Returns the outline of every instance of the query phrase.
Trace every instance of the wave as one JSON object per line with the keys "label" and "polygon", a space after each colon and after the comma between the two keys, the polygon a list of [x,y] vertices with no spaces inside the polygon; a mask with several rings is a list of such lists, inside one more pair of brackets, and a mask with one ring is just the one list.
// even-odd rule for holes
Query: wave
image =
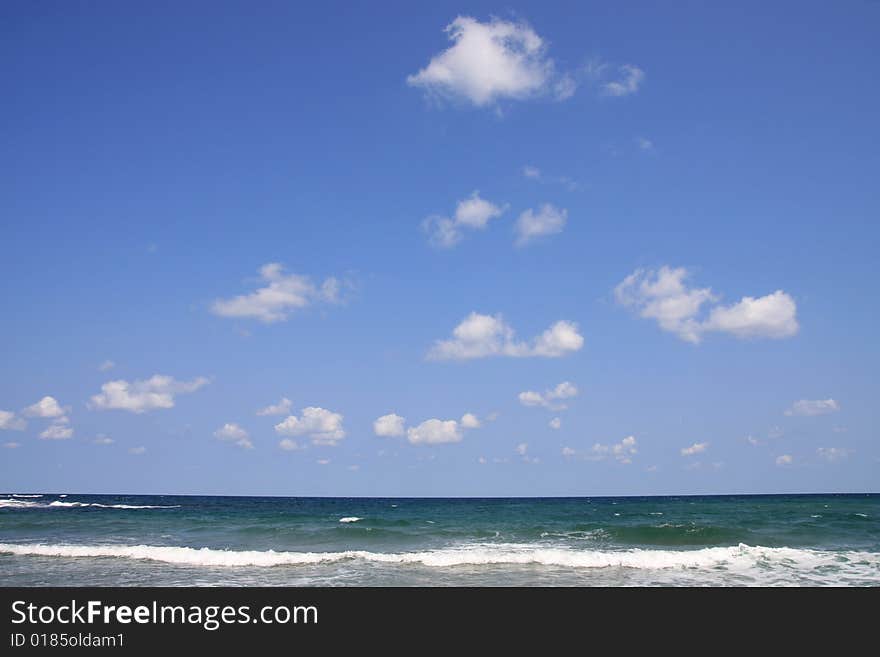
{"label": "wave", "polygon": [[353,523],[362,520],[362,518],[358,517],[350,516],[352,517],[343,517],[339,519],[340,524],[341,523]]}
{"label": "wave", "polygon": [[41,494],[12,494],[13,499],[14,498],[39,498],[44,496]]}
{"label": "wave", "polygon": [[243,551],[172,546],[132,545],[14,544],[0,543],[0,553],[25,556],[80,558],[119,558],[154,561],[183,566],[218,567],[266,567],[316,565],[351,560],[404,565],[409,564],[440,568],[460,566],[535,565],[571,568],[621,568],[654,570],[725,569],[729,571],[747,571],[756,567],[762,569],[775,566],[789,570],[838,569],[847,570],[880,583],[880,553],[851,551],[834,552],[818,550],[741,545],[690,550],[662,550],[640,549],[613,551],[542,547],[524,544],[479,544],[424,551],[388,553],[355,550],[336,552]]}
{"label": "wave", "polygon": [[115,509],[160,509],[179,508],[181,505],[158,506],[160,505],[141,505],[111,504],[53,501],[47,504],[40,501],[34,501],[14,499],[0,499],[0,509],[5,508],[25,509],[26,508],[86,508],[84,507]]}

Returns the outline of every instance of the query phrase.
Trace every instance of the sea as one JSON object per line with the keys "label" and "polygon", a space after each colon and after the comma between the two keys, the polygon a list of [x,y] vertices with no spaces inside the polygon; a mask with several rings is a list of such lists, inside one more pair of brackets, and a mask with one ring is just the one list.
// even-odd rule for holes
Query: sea
{"label": "sea", "polygon": [[0,586],[694,586],[880,586],[880,494],[527,498],[336,498],[104,495],[9,493],[0,495]]}

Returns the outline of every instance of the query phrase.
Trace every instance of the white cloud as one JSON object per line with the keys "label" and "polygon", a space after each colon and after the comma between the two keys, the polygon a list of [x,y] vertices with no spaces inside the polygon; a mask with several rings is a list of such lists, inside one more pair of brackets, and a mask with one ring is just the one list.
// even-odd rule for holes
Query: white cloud
{"label": "white cloud", "polygon": [[481,423],[477,416],[471,413],[465,413],[462,417],[460,422],[463,429],[473,429],[481,427]]}
{"label": "white cloud", "polygon": [[50,440],[64,440],[72,438],[74,432],[73,428],[69,426],[69,421],[66,417],[62,416],[39,434],[39,439]]}
{"label": "white cloud", "polygon": [[118,409],[140,414],[155,409],[165,409],[175,407],[175,395],[192,393],[209,383],[208,378],[200,377],[188,382],[178,381],[170,376],[157,374],[148,379],[130,382],[123,380],[110,381],[101,386],[101,393],[91,397],[89,407],[98,410]]}
{"label": "white cloud", "polygon": [[540,168],[529,165],[525,165],[522,169],[522,175],[527,178],[534,179],[540,179],[542,175]]}
{"label": "white cloud", "polygon": [[405,435],[405,418],[396,414],[392,413],[380,417],[374,421],[373,427],[375,435],[383,437],[397,437]]}
{"label": "white cloud", "polygon": [[343,427],[343,415],[318,407],[307,407],[302,410],[301,418],[291,415],[280,423],[275,425],[275,430],[279,435],[296,436],[308,436],[314,444],[334,446],[347,435]]}
{"label": "white cloud", "polygon": [[703,325],[704,331],[717,331],[729,333],[739,338],[783,338],[795,335],[800,330],[796,317],[796,302],[782,290],[778,290],[761,298],[743,297],[741,301],[729,306],[720,306],[712,309],[708,319]]}
{"label": "white cloud", "polygon": [[233,443],[237,446],[247,449],[253,449],[253,444],[247,431],[235,423],[225,423],[222,427],[216,430],[213,435],[219,440]]}
{"label": "white cloud", "polygon": [[499,217],[505,212],[507,206],[499,206],[480,197],[478,191],[474,191],[469,197],[459,202],[453,217],[437,216],[428,217],[422,224],[423,229],[428,233],[430,242],[435,246],[442,248],[450,248],[461,242],[464,230],[484,230],[492,219]]}
{"label": "white cloud", "polygon": [[20,447],[22,445],[19,443],[14,441],[4,442],[3,447],[7,449],[16,449]]}
{"label": "white cloud", "polygon": [[295,451],[300,449],[299,444],[295,441],[289,438],[285,438],[280,440],[278,444],[279,448],[286,451]]}
{"label": "white cloud", "polygon": [[484,465],[488,463],[488,461],[485,456],[480,456],[478,459],[478,463],[482,465]]}
{"label": "white cloud", "polygon": [[563,457],[568,458],[573,457],[577,455],[577,451],[572,448],[566,446],[562,448],[561,453]]}
{"label": "white cloud", "polygon": [[762,444],[758,439],[750,435],[745,438],[745,439],[750,445],[754,446],[758,446]]}
{"label": "white cloud", "polygon": [[561,427],[561,419],[558,417],[554,417],[556,418],[551,419],[548,424],[549,427],[555,430],[559,430]]}
{"label": "white cloud", "polygon": [[578,395],[578,390],[575,385],[567,381],[564,381],[553,388],[546,390],[543,394],[535,391],[526,391],[519,393],[518,398],[521,404],[525,406],[539,406],[553,410],[563,410],[568,407],[566,404],[557,402],[559,400],[572,398]]}
{"label": "white cloud", "polygon": [[291,400],[287,398],[282,398],[277,404],[269,405],[257,411],[257,416],[263,416],[282,415],[289,414],[292,404]]}
{"label": "white cloud", "polygon": [[516,453],[521,456],[525,456],[527,453],[528,447],[527,443],[524,442],[517,445],[515,449]]}
{"label": "white cloud", "polygon": [[240,318],[252,318],[267,323],[283,321],[287,319],[291,311],[302,309],[316,302],[338,303],[340,285],[338,280],[331,277],[318,286],[307,276],[284,273],[283,266],[277,263],[270,263],[261,267],[260,275],[266,285],[248,294],[241,295],[228,299],[218,299],[212,305],[211,309],[214,314],[225,317]]}
{"label": "white cloud", "polygon": [[680,450],[682,456],[690,456],[705,452],[709,445],[709,442],[704,442],[700,443],[695,443],[688,447],[684,448]]}
{"label": "white cloud", "polygon": [[610,81],[605,83],[602,88],[605,95],[616,97],[621,97],[636,93],[641,85],[645,77],[644,71],[636,66],[627,64],[619,67],[618,70],[620,77],[616,80]]}
{"label": "white cloud", "polygon": [[785,454],[778,456],[775,460],[776,466],[787,466],[793,464],[793,456]]}
{"label": "white cloud", "polygon": [[98,366],[98,370],[103,372],[114,368],[116,364],[114,361],[108,359],[104,361]]}
{"label": "white cloud", "polygon": [[561,233],[567,221],[568,213],[567,209],[560,209],[548,203],[541,206],[537,211],[528,209],[520,214],[515,224],[516,246],[524,246],[541,237]]}
{"label": "white cloud", "polygon": [[451,339],[437,341],[428,353],[428,358],[434,360],[463,360],[496,356],[523,357],[559,357],[580,349],[583,344],[583,337],[579,334],[577,325],[567,321],[558,321],[530,343],[516,341],[513,329],[505,323],[501,315],[484,315],[473,312],[455,328]]}
{"label": "white cloud", "polygon": [[836,400],[830,398],[823,400],[799,400],[794,402],[791,407],[785,411],[785,416],[815,416],[839,412],[840,406]]}
{"label": "white cloud", "polygon": [[780,338],[789,337],[797,333],[796,304],[790,296],[780,290],[760,298],[747,297],[729,306],[717,305],[710,310],[707,318],[701,320],[700,316],[704,305],[718,302],[711,288],[688,288],[685,279],[690,275],[686,269],[663,266],[657,271],[639,269],[628,276],[615,288],[614,295],[619,304],[636,310],[642,317],[656,320],[661,329],[675,334],[684,341],[699,343],[705,333],[714,331],[728,333],[738,338]]}
{"label": "white cloud", "polygon": [[113,439],[103,434],[99,434],[92,442],[97,445],[109,445],[114,443]]}
{"label": "white cloud", "polygon": [[23,414],[29,417],[52,418],[63,416],[65,411],[53,396],[44,396],[42,399],[23,410]]}
{"label": "white cloud", "polygon": [[454,443],[461,442],[463,435],[456,420],[449,420],[429,419],[414,427],[410,427],[407,431],[407,438],[410,443],[416,445],[428,445]]}
{"label": "white cloud", "polygon": [[128,450],[128,453],[132,455],[139,456],[145,454],[147,450],[146,447],[140,446],[136,446],[138,447],[133,447]]}
{"label": "white cloud", "polygon": [[817,449],[817,454],[822,458],[830,462],[837,462],[845,459],[853,452],[850,449],[837,447],[821,447]]}
{"label": "white cloud", "polygon": [[25,420],[17,416],[14,412],[2,410],[0,410],[0,430],[10,430],[21,431],[25,429],[27,425]]}
{"label": "white cloud", "polygon": [[637,137],[635,140],[637,145],[640,150],[644,151],[648,151],[653,150],[654,146],[653,142],[649,139],[642,137]]}
{"label": "white cloud", "polygon": [[634,436],[628,436],[619,443],[608,445],[598,443],[594,444],[587,458],[591,460],[601,460],[611,457],[623,464],[630,464],[632,461],[631,457],[637,453],[637,442]]}
{"label": "white cloud", "polygon": [[407,78],[408,85],[422,87],[433,96],[467,101],[478,107],[491,106],[502,100],[520,100],[547,94],[560,100],[570,97],[577,86],[570,76],[557,74],[552,59],[547,58],[545,41],[525,22],[516,23],[495,19],[482,23],[472,17],[460,16],[445,28],[452,44],[448,49],[434,56],[425,68]]}

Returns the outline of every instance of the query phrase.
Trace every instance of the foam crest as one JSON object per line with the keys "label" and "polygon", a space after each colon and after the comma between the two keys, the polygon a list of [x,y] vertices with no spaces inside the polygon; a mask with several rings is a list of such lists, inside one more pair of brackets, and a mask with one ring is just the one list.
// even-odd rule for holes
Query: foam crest
{"label": "foam crest", "polygon": [[309,565],[354,560],[392,564],[410,564],[441,568],[461,566],[514,565],[537,565],[571,568],[621,568],[654,570],[725,569],[729,571],[748,571],[754,568],[778,568],[801,571],[832,567],[880,582],[880,553],[854,551],[836,552],[789,548],[774,548],[744,545],[687,550],[585,550],[512,544],[472,545],[427,551],[387,553],[354,550],[337,552],[240,551],[170,546],[134,545],[10,544],[0,543],[0,553],[27,556],[80,558],[105,557],[157,561],[176,565],[210,567],[263,567]]}

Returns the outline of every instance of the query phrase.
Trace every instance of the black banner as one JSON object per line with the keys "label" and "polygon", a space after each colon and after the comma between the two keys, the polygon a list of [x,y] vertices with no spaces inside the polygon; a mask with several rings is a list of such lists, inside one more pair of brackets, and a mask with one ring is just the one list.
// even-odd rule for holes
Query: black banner
{"label": "black banner", "polygon": [[416,639],[413,651],[438,646],[466,650],[473,638],[505,646],[540,639],[551,646],[565,638],[591,644],[601,638],[660,650],[660,642],[687,641],[708,632],[728,643],[764,647],[767,641],[787,647],[806,642],[813,648],[826,642],[838,650],[863,632],[871,633],[878,600],[877,589],[849,590],[790,589],[786,590],[655,589],[335,588],[1,588],[3,635],[1,639],[2,655],[101,648],[116,652],[179,648],[238,649],[267,644],[292,647],[365,646],[378,641],[400,650]]}

